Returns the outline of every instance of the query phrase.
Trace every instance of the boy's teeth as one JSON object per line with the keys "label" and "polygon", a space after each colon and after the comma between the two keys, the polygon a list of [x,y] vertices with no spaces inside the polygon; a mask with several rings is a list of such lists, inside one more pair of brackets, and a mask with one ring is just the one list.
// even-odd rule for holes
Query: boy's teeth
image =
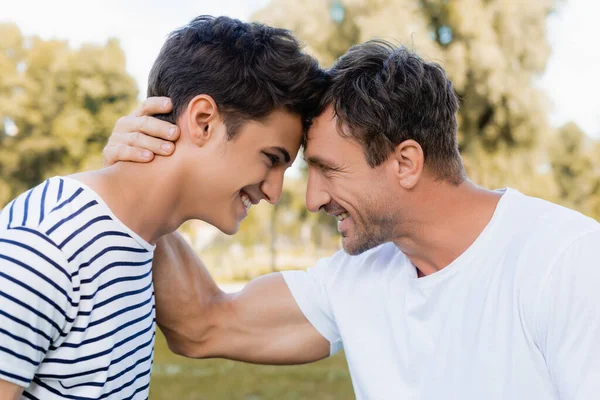
{"label": "boy's teeth", "polygon": [[241,195],[241,198],[244,205],[246,209],[249,209],[252,205],[252,203],[250,199],[245,195]]}

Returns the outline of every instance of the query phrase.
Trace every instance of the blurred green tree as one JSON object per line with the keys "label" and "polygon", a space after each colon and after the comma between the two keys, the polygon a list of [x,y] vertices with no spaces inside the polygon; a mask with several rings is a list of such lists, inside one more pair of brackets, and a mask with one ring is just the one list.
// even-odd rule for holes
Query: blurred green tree
{"label": "blurred green tree", "polygon": [[550,161],[554,178],[558,187],[557,197],[556,201],[564,205],[578,210],[600,221],[600,143],[591,139],[574,123],[568,123],[560,128],[550,147]]}
{"label": "blurred green tree", "polygon": [[55,40],[43,40],[38,37],[24,37],[15,24],[0,24],[0,206],[21,192],[39,183],[48,177],[101,166],[101,150],[105,144],[115,122],[120,116],[128,114],[135,106],[138,92],[135,80],[125,71],[125,56],[117,40],[111,39],[104,46],[84,45],[75,50],[70,48],[67,42]]}
{"label": "blurred green tree", "polygon": [[300,2],[293,0],[273,0],[266,7],[255,14],[254,19],[293,30],[324,66],[329,66],[352,45],[374,38],[381,38],[405,44],[427,59],[440,62],[448,73],[461,100],[459,143],[470,178],[489,187],[513,186],[535,195],[546,194],[552,184],[551,177],[544,177],[540,183],[537,179],[540,165],[544,164],[544,155],[539,152],[539,139],[551,131],[547,122],[546,101],[534,84],[534,78],[543,72],[550,50],[546,37],[546,18],[555,8],[556,0],[541,0],[533,2],[519,2],[495,0],[471,0],[451,1],[429,0],[308,0]]}

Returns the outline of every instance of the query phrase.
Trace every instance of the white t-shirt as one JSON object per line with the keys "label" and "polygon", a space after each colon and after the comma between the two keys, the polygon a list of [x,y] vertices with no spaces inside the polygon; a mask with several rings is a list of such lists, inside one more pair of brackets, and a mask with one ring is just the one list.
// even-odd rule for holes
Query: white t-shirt
{"label": "white t-shirt", "polygon": [[600,223],[573,211],[507,188],[501,199],[491,221],[471,247],[444,269],[427,277],[419,278],[411,262],[395,245],[387,243],[353,258],[341,251],[306,271],[285,272],[284,277],[293,295],[306,317],[322,335],[330,341],[332,354],[344,347],[357,399],[500,400],[600,399]]}

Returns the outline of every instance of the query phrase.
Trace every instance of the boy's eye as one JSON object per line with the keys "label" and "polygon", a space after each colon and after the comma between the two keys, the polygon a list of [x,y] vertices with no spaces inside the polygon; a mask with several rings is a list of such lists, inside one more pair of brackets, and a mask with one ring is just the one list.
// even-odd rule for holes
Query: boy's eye
{"label": "boy's eye", "polygon": [[265,154],[271,163],[271,166],[276,166],[279,162],[279,157],[275,155],[269,153],[265,153]]}

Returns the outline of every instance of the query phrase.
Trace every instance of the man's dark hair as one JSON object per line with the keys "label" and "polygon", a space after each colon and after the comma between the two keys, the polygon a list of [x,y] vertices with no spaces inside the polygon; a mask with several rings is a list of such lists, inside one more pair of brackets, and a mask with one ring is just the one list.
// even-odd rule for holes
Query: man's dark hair
{"label": "man's dark hair", "polygon": [[271,27],[258,23],[248,23],[226,17],[199,16],[184,27],[172,32],[163,46],[149,76],[147,96],[166,96],[172,99],[174,111],[161,117],[174,124],[192,99],[199,94],[209,94],[216,103],[228,129],[228,137],[233,138],[243,123],[250,120],[260,121],[277,109],[283,109],[301,116],[305,130],[310,120],[318,110],[320,100],[326,85],[326,77],[315,59],[301,52],[301,47],[290,31]]}
{"label": "man's dark hair", "polygon": [[329,71],[331,85],[324,96],[321,108],[331,104],[338,119],[340,133],[358,141],[363,148],[367,162],[372,168],[384,162],[397,145],[406,140],[413,139],[422,146],[426,164],[439,178],[458,184],[466,178],[458,148],[457,135],[457,114],[459,102],[451,83],[440,64],[425,61],[405,47],[397,47],[385,41],[373,40],[353,47],[335,63]]}

